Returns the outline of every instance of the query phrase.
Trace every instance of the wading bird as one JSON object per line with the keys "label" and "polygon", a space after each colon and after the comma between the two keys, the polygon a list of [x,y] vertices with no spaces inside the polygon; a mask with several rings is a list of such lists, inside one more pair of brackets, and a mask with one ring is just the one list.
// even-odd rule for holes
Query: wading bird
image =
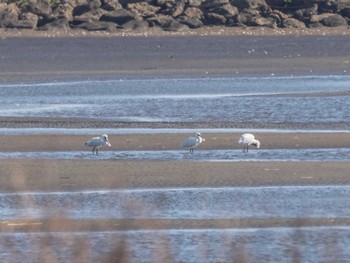
{"label": "wading bird", "polygon": [[248,152],[248,149],[250,145],[257,147],[255,148],[260,148],[260,143],[259,141],[255,139],[254,135],[249,133],[248,133],[241,135],[241,136],[238,141],[238,144],[242,144],[244,145],[243,152]]}
{"label": "wading bird", "polygon": [[186,148],[190,150],[190,153],[193,153],[194,148],[195,148],[206,139],[202,138],[200,133],[196,133],[196,136],[194,137],[189,137],[185,140],[182,142],[181,146],[182,148]]}
{"label": "wading bird", "polygon": [[98,154],[98,149],[104,145],[112,146],[108,139],[108,136],[106,134],[102,134],[101,137],[94,137],[85,143],[86,146],[92,147],[92,152],[94,155],[95,151],[97,156]]}

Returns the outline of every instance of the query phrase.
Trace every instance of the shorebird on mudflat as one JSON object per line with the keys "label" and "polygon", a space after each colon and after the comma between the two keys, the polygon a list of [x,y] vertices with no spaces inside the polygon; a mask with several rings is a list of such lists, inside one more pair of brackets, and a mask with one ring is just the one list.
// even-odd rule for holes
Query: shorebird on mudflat
{"label": "shorebird on mudflat", "polygon": [[244,145],[243,152],[248,152],[249,146],[255,146],[256,148],[260,148],[260,141],[256,140],[254,135],[249,133],[248,133],[241,135],[241,136],[238,141],[238,144],[242,144]]}
{"label": "shorebird on mudflat", "polygon": [[108,136],[105,134],[103,134],[99,137],[94,137],[85,143],[86,146],[92,147],[92,152],[94,155],[95,151],[97,156],[98,154],[99,148],[103,146],[104,145],[111,146],[111,144],[108,139]]}
{"label": "shorebird on mudflat", "polygon": [[184,148],[189,149],[191,154],[192,153],[193,153],[194,148],[198,147],[205,139],[201,137],[201,134],[197,132],[195,137],[189,137],[185,140],[182,142],[181,147]]}

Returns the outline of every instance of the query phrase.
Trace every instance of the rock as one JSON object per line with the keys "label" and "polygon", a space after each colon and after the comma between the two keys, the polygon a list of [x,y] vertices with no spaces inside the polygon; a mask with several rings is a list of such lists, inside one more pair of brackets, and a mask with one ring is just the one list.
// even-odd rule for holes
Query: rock
{"label": "rock", "polygon": [[299,9],[294,12],[294,18],[295,18],[301,21],[305,22],[309,22],[312,16],[316,15],[318,12],[318,4],[313,4],[312,7],[309,8]]}
{"label": "rock", "polygon": [[[108,12],[102,9],[96,9],[83,14],[79,16],[75,16],[72,21],[74,25],[77,25],[82,23],[95,21],[99,21],[102,15]],[[97,25],[97,23],[93,25],[93,26]]]}
{"label": "rock", "polygon": [[87,3],[80,5],[75,6],[73,10],[73,16],[79,16],[85,13],[90,12],[90,11],[99,9],[99,8],[101,5],[101,1],[99,0],[92,0]]}
{"label": "rock", "polygon": [[113,22],[119,24],[117,25],[121,25],[130,21],[136,19],[136,15],[132,12],[125,9],[121,9],[114,11],[105,13],[101,16],[100,21],[109,22]]}
{"label": "rock", "polygon": [[216,8],[216,7],[224,5],[229,4],[229,0],[204,0],[206,1],[202,2],[201,6],[202,8],[207,9]]}
{"label": "rock", "polygon": [[254,10],[265,10],[269,8],[265,1],[266,0],[231,0],[231,4],[237,7],[241,10],[247,9]]}
{"label": "rock", "polygon": [[123,6],[116,0],[102,0],[101,3],[101,8],[107,11],[115,11],[119,9],[123,9]]}
{"label": "rock", "polygon": [[74,28],[78,28],[83,29],[89,31],[107,31],[111,32],[116,30],[116,24],[111,22],[95,21],[88,21],[75,25],[71,26]]}
{"label": "rock", "polygon": [[343,26],[348,25],[347,20],[340,15],[336,14],[330,16],[326,18],[325,18],[320,21],[324,26],[331,27]]}
{"label": "rock", "polygon": [[274,27],[276,26],[276,22],[275,19],[271,18],[259,17],[257,17],[254,22],[256,26],[263,26],[270,27]]}
{"label": "rock", "polygon": [[204,24],[209,25],[225,25],[227,21],[227,19],[223,16],[216,13],[213,13],[209,12],[204,14]]}
{"label": "rock", "polygon": [[127,9],[136,14],[140,17],[142,17],[145,19],[156,16],[160,9],[160,7],[154,6],[146,2],[139,2],[137,3],[128,4],[127,6]]}
{"label": "rock", "polygon": [[286,28],[306,28],[305,22],[304,24],[303,22],[293,18],[287,18],[283,20],[282,21],[282,26]]}
{"label": "rock", "polygon": [[251,10],[246,10],[243,12],[239,13],[236,17],[236,21],[238,24],[249,25],[255,25],[256,18],[260,17],[260,16],[259,12]]}
{"label": "rock", "polygon": [[148,23],[146,21],[134,20],[130,20],[130,21],[125,23],[122,25],[117,27],[117,28],[129,31],[131,30],[143,28],[148,28]]}
{"label": "rock", "polygon": [[45,17],[49,17],[52,11],[51,6],[49,0],[30,0],[32,1],[28,1],[28,3],[27,7],[28,11],[39,16]]}
{"label": "rock", "polygon": [[16,4],[10,4],[8,5],[2,5],[0,8],[0,26],[5,28],[8,27],[16,27],[17,24],[19,19],[20,11]]}
{"label": "rock", "polygon": [[190,7],[186,9],[182,15],[177,18],[178,21],[186,25],[190,28],[198,28],[202,26],[203,26],[203,22],[202,22],[204,18],[203,13],[199,8],[194,7]]}
{"label": "rock", "polygon": [[188,6],[191,7],[200,7],[203,1],[204,0],[188,0]]}
{"label": "rock", "polygon": [[152,26],[157,26],[161,27],[164,31],[177,31],[185,28],[185,25],[174,19],[173,17],[160,14],[147,20],[151,27]]}
{"label": "rock", "polygon": [[172,13],[172,16],[176,18],[177,17],[179,16],[184,12],[185,8],[185,1],[178,1],[177,4],[174,9]]}
{"label": "rock", "polygon": [[346,8],[342,10],[341,13],[342,16],[350,19],[350,8]]}
{"label": "rock", "polygon": [[38,21],[39,20],[38,16],[32,13],[22,13],[19,18],[20,18],[18,22],[17,27],[20,28],[34,29],[37,27]]}
{"label": "rock", "polygon": [[69,23],[65,17],[61,17],[63,18],[59,18],[47,21],[48,20],[39,21],[38,26],[39,24],[38,29],[41,30],[46,30],[63,29],[67,29],[70,27],[69,24]]}
{"label": "rock", "polygon": [[324,1],[318,1],[320,2],[319,4],[324,10],[328,10],[334,13],[339,13],[343,10],[347,8],[350,8],[350,1],[348,0],[326,0]]}
{"label": "rock", "polygon": [[216,8],[211,9],[211,12],[214,13],[224,16],[226,18],[230,18],[238,15],[239,13],[238,8],[229,4],[225,4],[225,5],[214,7]]}

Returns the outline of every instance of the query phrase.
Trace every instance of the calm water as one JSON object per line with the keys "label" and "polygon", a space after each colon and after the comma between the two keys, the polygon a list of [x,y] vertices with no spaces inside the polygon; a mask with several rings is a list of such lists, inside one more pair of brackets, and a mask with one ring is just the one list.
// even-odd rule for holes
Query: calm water
{"label": "calm water", "polygon": [[120,219],[124,218],[135,219],[228,219],[253,218],[297,218],[301,217],[314,218],[341,218],[350,217],[350,205],[345,205],[350,198],[350,186],[282,186],[272,187],[204,188],[177,188],[114,190],[103,190],[76,192],[28,193],[0,194],[1,211],[0,215],[3,220],[10,220],[15,218],[26,219],[42,219],[57,216],[57,212],[62,216],[75,219]]}
{"label": "calm water", "polygon": [[[350,123],[350,96],[312,96],[316,92],[327,92],[350,91],[350,76],[325,76],[321,77],[293,77],[202,79],[139,80],[94,81],[84,82],[57,83],[21,85],[0,85],[0,116],[34,116],[57,117],[81,117],[122,121],[182,121],[217,122],[224,121],[239,122],[243,121],[260,122],[323,122],[327,123],[340,122]],[[283,97],[275,97],[276,94],[291,94]]]}
{"label": "calm water", "polygon": [[[87,81],[63,83],[0,85],[0,116],[82,117],[103,120],[129,121],[216,122],[224,121],[237,122],[275,122],[326,123],[330,127],[337,123],[343,123],[342,129],[350,128],[350,86],[350,76],[318,76],[312,77],[290,77],[205,79]],[[242,259],[251,262],[298,262],[347,262],[350,257],[350,227],[344,226],[327,227],[283,227],[275,228],[185,229],[90,232],[57,232],[23,233],[19,230],[12,233],[0,232],[0,259],[5,262],[101,262],[122,245],[130,262],[238,262]],[[262,219],[275,218],[350,218],[350,186],[305,186],[221,188],[136,189],[113,191],[95,190],[80,192],[28,193],[0,194],[0,220],[32,219],[37,220],[54,217],[59,214],[71,219],[190,219],[205,220],[258,218]],[[214,162],[257,161],[350,161],[350,149],[340,148],[336,149],[291,149],[255,150],[245,154],[240,150],[195,151],[193,156],[184,151],[101,151],[97,158],[88,151],[76,152],[0,152],[0,159],[52,159],[161,160],[206,161]],[[99,134],[94,130],[37,129],[31,130],[11,130],[1,129],[0,133],[38,133]],[[132,133],[132,130],[114,130],[113,133]],[[332,92],[346,92],[340,96]],[[176,130],[166,132],[189,132]]]}
{"label": "calm water", "polygon": [[175,160],[190,161],[228,162],[255,161],[328,161],[350,161],[350,149],[346,148],[335,148],[319,149],[260,149],[256,150],[254,149],[247,153],[243,153],[242,150],[198,150],[191,154],[185,150],[150,151],[100,151],[98,156],[92,154],[89,148],[85,152],[71,151],[30,152],[0,152],[0,159],[54,159],[73,160],[77,159],[88,160],[158,160],[171,161]]}

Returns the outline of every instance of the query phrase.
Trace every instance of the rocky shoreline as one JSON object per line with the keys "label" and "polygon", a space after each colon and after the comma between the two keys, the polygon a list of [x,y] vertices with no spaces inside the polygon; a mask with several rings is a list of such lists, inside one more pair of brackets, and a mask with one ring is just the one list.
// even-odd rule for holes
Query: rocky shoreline
{"label": "rocky shoreline", "polygon": [[77,29],[92,32],[100,31],[111,32],[129,32],[154,29],[167,32],[178,32],[209,27],[224,27],[228,28],[245,27],[306,29],[311,28],[329,28],[344,27],[349,28],[350,20],[350,0],[312,0],[308,1],[302,0],[54,0],[8,1],[1,0],[0,5],[0,28],[7,29],[30,29],[30,31],[47,31]]}

